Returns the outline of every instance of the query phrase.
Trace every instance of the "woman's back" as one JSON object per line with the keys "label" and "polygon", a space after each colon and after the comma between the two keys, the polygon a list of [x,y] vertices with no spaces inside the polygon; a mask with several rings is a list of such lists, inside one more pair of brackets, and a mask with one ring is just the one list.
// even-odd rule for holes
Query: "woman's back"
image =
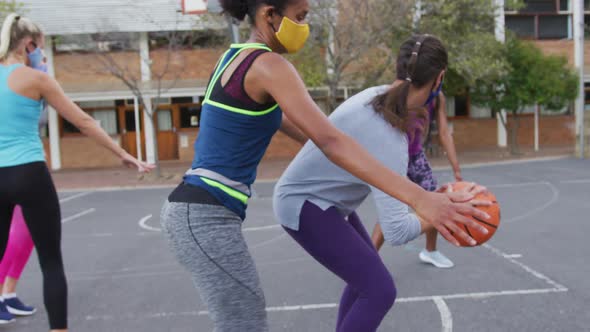
{"label": "woman's back", "polygon": [[[275,189],[274,206],[278,218],[283,225],[296,230],[298,226],[299,212],[304,202],[308,200],[323,209],[333,206],[337,207],[342,214],[348,215],[358,207],[366,198],[371,191],[371,186],[331,162],[312,141],[308,141],[281,177]],[[405,134],[394,128],[372,109],[371,102],[377,95],[387,90],[388,86],[381,86],[368,89],[352,97],[339,107],[330,117],[332,124],[358,142],[377,159],[399,174],[405,174],[408,157],[407,138]]]}
{"label": "woman's back", "polygon": [[21,65],[0,65],[0,167],[5,167],[14,166],[37,161],[44,161],[44,154],[43,147],[38,130],[38,125],[41,109],[41,101],[32,99],[15,92],[9,84],[9,79]]}

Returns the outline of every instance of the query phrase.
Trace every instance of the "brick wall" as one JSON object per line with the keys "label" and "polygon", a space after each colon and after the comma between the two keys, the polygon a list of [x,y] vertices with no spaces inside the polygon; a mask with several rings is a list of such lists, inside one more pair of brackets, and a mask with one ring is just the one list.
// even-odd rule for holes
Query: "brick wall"
{"label": "brick wall", "polygon": [[201,79],[208,80],[220,56],[225,52],[226,48],[213,48],[211,49],[204,49],[182,50],[176,52],[171,56],[171,61],[167,61],[168,51],[164,50],[158,50],[150,52],[150,56],[153,62],[152,70],[153,74],[162,73],[167,62],[171,65],[165,75],[163,80],[172,80],[176,78],[181,79]]}
{"label": "brick wall", "polygon": [[[105,167],[119,166],[121,164],[120,160],[116,157],[107,149],[99,145],[91,139],[87,137],[79,135],[79,136],[62,137],[60,141],[62,168],[82,168]],[[120,140],[120,136],[115,136],[114,139]]]}
{"label": "brick wall", "polygon": [[[282,159],[291,159],[297,154],[301,147],[298,143],[292,140],[284,134],[279,131],[273,138],[268,148],[263,160]],[[184,130],[179,133],[179,160],[189,162],[193,161],[194,153],[193,144],[198,134],[198,130]],[[182,145],[182,136],[185,136],[188,144],[184,148]]]}
{"label": "brick wall", "polygon": [[[194,155],[194,150],[193,146],[199,131],[198,129],[184,129],[178,133],[179,137],[179,142],[178,147],[179,151],[178,155],[180,161],[192,162]],[[183,136],[186,137],[186,146],[183,147]]]}
{"label": "brick wall", "polygon": [[[564,56],[568,59],[568,63],[573,66],[574,64],[574,40],[538,40],[534,41],[535,45],[539,47],[545,54],[550,55],[559,55]],[[584,53],[585,59],[584,63],[586,68],[590,68],[590,43],[585,43],[585,48]]]}
{"label": "brick wall", "polygon": [[497,121],[494,119],[453,119],[448,122],[453,126],[453,136],[457,151],[475,149],[485,147],[492,147],[497,145]]}
{"label": "brick wall", "polygon": [[[458,151],[490,147],[495,147],[497,143],[497,120],[493,119],[453,119],[449,121],[453,126],[453,136]],[[542,146],[553,146],[574,144],[575,138],[575,117],[570,115],[562,116],[541,116],[539,120],[539,144]],[[518,134],[518,143],[523,146],[534,146],[534,117],[530,115],[521,116]],[[510,130],[510,126],[511,122],[509,117],[508,125]]]}
{"label": "brick wall", "polygon": [[[222,48],[215,48],[213,49],[204,49],[182,50],[176,52],[171,56],[170,61],[166,60],[169,53],[165,50],[156,50],[149,53],[153,63],[152,70],[154,77],[166,70],[164,80],[185,79],[208,79],[219,57],[226,50]],[[54,61],[55,65],[56,77],[60,83],[69,86],[75,84],[113,82],[119,81],[107,72],[96,54],[75,54],[63,53],[56,55]],[[117,64],[128,68],[136,77],[140,77],[140,60],[138,52],[117,52],[110,55]],[[171,67],[164,69],[168,62]]]}
{"label": "brick wall", "polygon": [[[59,82],[67,86],[89,83],[117,82],[118,80],[106,72],[104,67],[96,54],[77,54],[63,53],[55,55],[54,62],[56,77]],[[135,52],[118,52],[111,55],[112,59],[116,61],[119,65],[125,66],[138,78],[140,74],[140,61],[139,54]]]}
{"label": "brick wall", "polygon": [[[541,116],[539,120],[539,144],[547,146],[574,144],[575,140],[575,116]],[[530,115],[521,117],[518,135],[518,143],[523,146],[534,146],[534,116]]]}

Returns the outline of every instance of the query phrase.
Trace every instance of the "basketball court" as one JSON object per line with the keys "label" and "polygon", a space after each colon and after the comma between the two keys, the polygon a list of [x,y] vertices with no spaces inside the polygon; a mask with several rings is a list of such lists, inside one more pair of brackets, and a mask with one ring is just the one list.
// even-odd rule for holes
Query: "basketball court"
{"label": "basketball court", "polygon": [[[417,256],[425,240],[421,238],[403,247],[384,247],[380,255],[396,279],[398,298],[395,305],[383,322],[380,331],[590,331],[590,284],[587,254],[587,235],[590,231],[590,161],[558,160],[466,168],[463,175],[470,180],[478,180],[495,192],[502,207],[502,224],[494,238],[486,246],[477,248],[454,248],[441,240],[440,247],[457,265],[451,270],[440,270],[419,262]],[[63,223],[63,245],[69,288],[71,329],[77,331],[212,331],[212,326],[187,273],[174,260],[160,231],[159,210],[170,189],[124,190],[126,191],[61,192]],[[249,246],[257,264],[266,295],[271,331],[334,331],[338,302],[343,283],[308,256],[275,222],[272,210],[272,183],[257,183],[255,187],[257,197],[252,200],[244,230]],[[33,317],[20,319],[6,331],[46,331],[47,317],[43,306],[40,272],[36,258],[32,258],[18,287],[21,297],[39,308],[40,312]],[[367,228],[371,229],[377,219],[373,204],[370,200],[359,212]],[[450,180],[450,172],[437,172],[440,180]]]}

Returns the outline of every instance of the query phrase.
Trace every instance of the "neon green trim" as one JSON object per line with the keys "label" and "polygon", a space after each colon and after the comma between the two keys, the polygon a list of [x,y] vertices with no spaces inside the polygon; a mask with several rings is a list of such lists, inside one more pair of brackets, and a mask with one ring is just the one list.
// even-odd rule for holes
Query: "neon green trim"
{"label": "neon green trim", "polygon": [[[216,83],[220,77],[227,68],[240,53],[245,50],[254,48],[257,49],[263,49],[269,51],[273,51],[265,45],[260,43],[246,43],[244,44],[233,44],[229,47],[234,48],[240,48],[225,65],[221,68],[218,67],[210,83],[205,96],[205,100],[209,100],[213,88]],[[223,62],[222,61],[230,51],[228,49],[220,59],[219,63]]]}
{"label": "neon green trim", "polygon": [[[212,78],[215,77],[219,69],[219,65],[220,65],[222,61],[230,51],[231,50],[227,50],[221,57],[218,61],[215,67],[215,71],[213,74]],[[210,82],[206,92],[205,96],[209,96],[214,85]]]}
{"label": "neon green trim", "polygon": [[232,197],[239,200],[240,201],[247,206],[249,197],[241,192],[238,191],[230,187],[216,181],[207,178],[201,177],[200,178],[208,185],[217,188],[221,190]]}
{"label": "neon green trim", "polygon": [[272,51],[269,47],[262,43],[239,43],[235,44],[232,44],[231,43],[230,48],[255,48],[264,49],[268,51]]}
{"label": "neon green trim", "polygon": [[218,68],[218,70],[215,74],[210,83],[210,85],[208,93],[205,97],[205,100],[208,100],[210,97],[211,92],[212,94],[212,90],[215,85],[217,81],[225,70],[232,62],[244,49],[237,51],[230,59],[222,68]]}
{"label": "neon green trim", "polygon": [[266,110],[262,111],[252,111],[238,108],[226,105],[216,102],[212,100],[204,100],[203,104],[210,104],[210,105],[218,107],[228,111],[237,113],[250,116],[260,116],[268,114],[277,109],[279,105],[277,104]]}

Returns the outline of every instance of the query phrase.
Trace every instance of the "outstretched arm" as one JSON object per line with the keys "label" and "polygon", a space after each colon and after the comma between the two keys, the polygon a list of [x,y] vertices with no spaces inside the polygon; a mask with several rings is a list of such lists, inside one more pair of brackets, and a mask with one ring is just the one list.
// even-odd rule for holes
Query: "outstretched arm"
{"label": "outstretched arm", "polygon": [[138,171],[143,172],[148,172],[155,167],[139,161],[128,153],[113,141],[111,137],[99,126],[93,118],[82,110],[66,96],[64,92],[56,80],[45,74],[39,74],[38,87],[42,97],[63,117],[79,129],[82,133],[91,138],[120,158],[125,165],[129,167],[137,167]]}
{"label": "outstretched arm", "polygon": [[353,139],[334,127],[312,99],[307,91],[303,82],[292,65],[279,55],[272,53],[266,53],[259,58],[260,66],[256,66],[266,90],[280,106],[290,120],[321,149],[327,158],[356,177],[411,206],[427,221],[431,222],[447,240],[459,246],[459,242],[451,235],[451,231],[468,242],[476,242],[454,222],[458,222],[480,229],[485,232],[483,227],[463,215],[472,215],[486,219],[490,217],[466,203],[473,197],[465,194],[450,194],[444,195],[427,192],[401,175],[397,174],[378,161]]}

